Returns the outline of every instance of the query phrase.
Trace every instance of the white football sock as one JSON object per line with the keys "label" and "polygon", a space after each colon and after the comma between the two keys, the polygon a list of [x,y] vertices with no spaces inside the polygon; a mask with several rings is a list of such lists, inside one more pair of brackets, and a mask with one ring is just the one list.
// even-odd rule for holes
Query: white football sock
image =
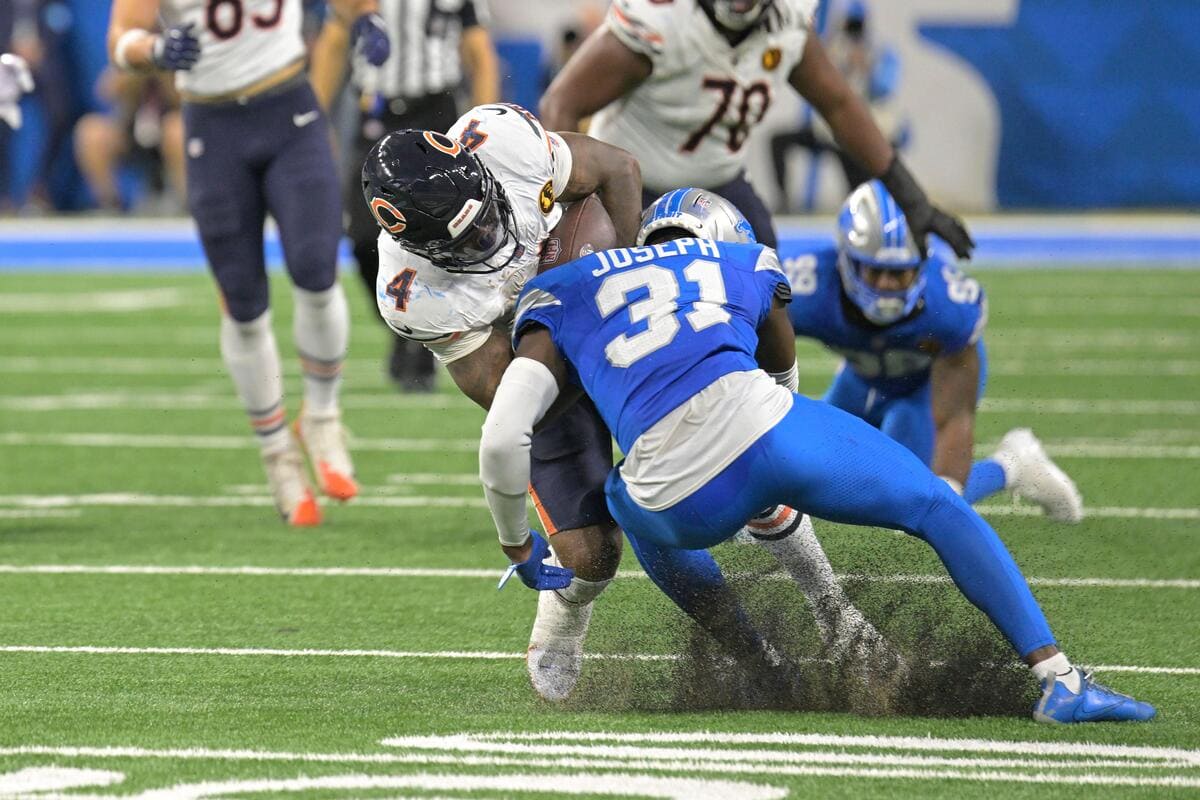
{"label": "white football sock", "polygon": [[792,576],[808,599],[815,604],[816,599],[843,597],[842,590],[836,578],[831,564],[820,543],[816,538],[810,518],[782,504],[766,514],[751,520],[744,529],[751,537],[754,542],[764,547]]}
{"label": "white football sock", "polygon": [[744,529],[755,543],[765,548],[789,573],[809,602],[822,636],[829,645],[870,626],[845,594],[835,575],[831,564],[814,532],[810,518],[786,506],[781,505],[751,520]]}
{"label": "white football sock", "polygon": [[239,397],[248,415],[263,453],[275,453],[287,447],[290,440],[283,401],[282,366],[271,323],[271,314],[269,310],[252,321],[239,323],[226,314],[222,315],[220,331],[220,350]]}
{"label": "white football sock", "polygon": [[316,416],[328,416],[338,413],[338,399],[341,383],[342,364],[345,358],[349,336],[349,315],[347,302],[340,283],[336,283],[323,292],[311,292],[294,286],[294,336],[303,371],[304,393],[304,414]]}
{"label": "white football sock", "polygon": [[[612,578],[600,581],[588,581],[575,577],[565,589],[538,593],[546,596],[546,606],[539,598],[539,605],[530,640],[539,643],[566,638],[581,641],[587,630],[594,599],[612,582]],[[562,567],[560,559],[552,550],[551,563]]]}
{"label": "white football sock", "polygon": [[1039,681],[1044,684],[1048,681],[1064,683],[1072,693],[1078,694],[1082,687],[1078,671],[1075,670],[1065,655],[1060,652],[1055,655],[1039,662],[1030,667]]}

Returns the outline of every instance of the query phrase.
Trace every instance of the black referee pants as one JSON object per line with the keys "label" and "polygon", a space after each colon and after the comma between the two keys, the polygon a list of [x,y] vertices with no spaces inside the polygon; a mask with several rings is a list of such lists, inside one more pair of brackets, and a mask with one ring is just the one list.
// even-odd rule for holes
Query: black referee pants
{"label": "black referee pants", "polygon": [[[406,128],[445,131],[459,116],[453,92],[445,92],[426,96],[410,102],[394,101],[387,105],[380,116],[360,115],[357,134],[352,151],[352,160],[346,172],[345,198],[346,218],[346,233],[352,242],[354,255],[371,305],[371,314],[376,314],[375,293],[379,262],[377,241],[380,230],[363,197],[361,183],[361,167],[370,149],[385,133]],[[425,347],[396,336],[388,368],[389,376],[406,389],[426,390],[432,387],[434,357]]]}

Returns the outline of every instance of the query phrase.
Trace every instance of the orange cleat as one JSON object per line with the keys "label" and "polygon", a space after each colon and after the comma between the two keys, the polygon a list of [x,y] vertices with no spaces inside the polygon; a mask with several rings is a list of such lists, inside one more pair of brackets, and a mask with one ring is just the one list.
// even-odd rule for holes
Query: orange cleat
{"label": "orange cleat", "polygon": [[293,424],[293,429],[312,462],[321,492],[331,498],[341,501],[350,500],[358,494],[358,486],[354,478],[354,470],[347,447],[345,430],[341,423],[340,413],[317,415],[303,411]]}
{"label": "orange cleat", "polygon": [[300,499],[287,518],[287,523],[293,527],[316,527],[322,522],[322,514],[319,506],[311,490],[307,488]]}
{"label": "orange cleat", "polygon": [[280,450],[263,456],[264,467],[269,487],[276,506],[283,520],[291,526],[308,527],[319,525],[322,518],[321,512],[313,493],[305,467],[304,460],[294,439],[290,437],[287,446]]}

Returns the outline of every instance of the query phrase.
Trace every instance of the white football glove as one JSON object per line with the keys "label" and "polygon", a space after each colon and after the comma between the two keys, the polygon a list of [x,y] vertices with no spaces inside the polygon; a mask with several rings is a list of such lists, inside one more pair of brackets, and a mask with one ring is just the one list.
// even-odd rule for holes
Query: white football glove
{"label": "white football glove", "polygon": [[22,118],[19,102],[23,94],[33,91],[34,85],[32,74],[26,62],[21,57],[10,54],[2,54],[0,58],[0,118],[15,130],[21,126]]}

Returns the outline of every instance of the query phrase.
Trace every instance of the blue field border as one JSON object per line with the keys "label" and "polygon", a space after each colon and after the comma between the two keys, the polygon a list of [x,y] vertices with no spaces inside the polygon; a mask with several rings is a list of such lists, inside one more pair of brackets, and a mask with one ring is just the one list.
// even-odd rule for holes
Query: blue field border
{"label": "blue field border", "polygon": [[[973,264],[982,267],[1034,268],[1039,267],[1200,268],[1200,224],[1180,226],[1149,225],[1144,229],[1126,226],[1114,232],[1083,217],[1078,224],[1057,226],[1036,225],[1026,229],[1011,224],[974,226],[978,245]],[[69,270],[107,272],[171,271],[186,272],[203,270],[206,262],[191,225],[181,222],[142,227],[127,223],[107,227],[89,226],[79,231],[59,223],[22,227],[19,223],[7,222],[0,226],[0,272]],[[828,245],[831,235],[825,221],[781,224],[779,253],[785,259]],[[265,245],[266,262],[276,269],[282,264],[282,253],[277,237],[268,232]],[[350,250],[344,241],[339,256],[344,266],[350,262]]]}

